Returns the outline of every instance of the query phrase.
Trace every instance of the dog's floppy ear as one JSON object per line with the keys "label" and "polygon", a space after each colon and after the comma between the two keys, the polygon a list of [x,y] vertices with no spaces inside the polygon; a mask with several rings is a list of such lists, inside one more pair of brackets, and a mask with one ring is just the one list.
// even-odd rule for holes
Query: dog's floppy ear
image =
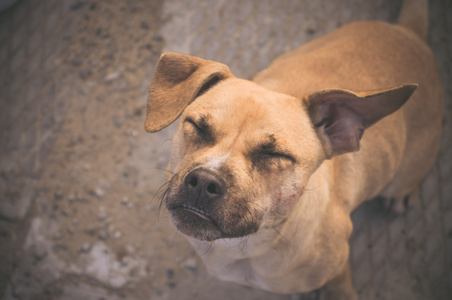
{"label": "dog's floppy ear", "polygon": [[169,52],[162,54],[158,62],[155,73],[150,86],[147,104],[147,114],[145,122],[145,127],[146,131],[151,132],[159,131],[167,126],[177,119],[186,107],[199,95],[211,86],[221,80],[233,76],[226,65],[216,62],[188,55],[176,53]]}
{"label": "dog's floppy ear", "polygon": [[372,125],[376,122],[399,109],[410,97],[417,87],[417,84],[409,84],[386,90],[356,93],[344,90],[327,90],[315,93],[308,97],[308,111],[314,126],[324,146],[327,158],[331,158],[332,156],[359,150],[359,142],[365,129]]}

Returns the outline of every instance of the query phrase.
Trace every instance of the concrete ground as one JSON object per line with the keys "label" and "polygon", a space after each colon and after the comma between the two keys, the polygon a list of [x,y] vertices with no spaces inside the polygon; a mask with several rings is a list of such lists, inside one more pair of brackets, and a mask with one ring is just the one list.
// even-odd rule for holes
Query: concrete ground
{"label": "concrete ground", "polygon": [[[220,281],[209,277],[200,261],[183,237],[175,232],[164,211],[159,212],[159,187],[164,183],[170,140],[175,126],[154,134],[145,133],[143,127],[147,91],[157,59],[162,51],[178,51],[226,63],[236,76],[248,78],[279,55],[351,21],[376,19],[394,22],[402,1],[382,0],[371,1],[349,0],[326,1],[212,0],[84,0],[20,0],[0,16],[0,299],[243,299],[291,299],[291,296],[278,295]],[[361,299],[452,299],[452,38],[452,3],[448,0],[431,0],[429,42],[436,56],[446,95],[444,131],[438,160],[421,187],[421,202],[403,216],[391,216],[381,211],[376,201],[369,201],[353,212],[354,230],[351,240],[351,260],[354,282]],[[316,300],[316,294],[305,296]]]}

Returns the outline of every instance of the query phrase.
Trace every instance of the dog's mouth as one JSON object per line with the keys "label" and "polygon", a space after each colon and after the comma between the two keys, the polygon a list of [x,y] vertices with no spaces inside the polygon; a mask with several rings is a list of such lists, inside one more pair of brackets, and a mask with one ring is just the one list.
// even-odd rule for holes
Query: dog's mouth
{"label": "dog's mouth", "polygon": [[206,221],[214,223],[213,220],[209,214],[203,210],[189,205],[181,205],[180,208],[181,209],[189,213],[193,214],[202,219]]}
{"label": "dog's mouth", "polygon": [[204,210],[194,206],[186,204],[168,207],[172,218],[178,230],[184,234],[200,240],[205,240],[210,241],[225,237],[225,235],[217,222],[209,213]]}

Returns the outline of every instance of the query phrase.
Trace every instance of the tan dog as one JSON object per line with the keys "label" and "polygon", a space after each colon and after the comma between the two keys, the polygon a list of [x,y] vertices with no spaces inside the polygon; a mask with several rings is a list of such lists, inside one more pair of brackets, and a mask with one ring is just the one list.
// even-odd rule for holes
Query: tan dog
{"label": "tan dog", "polygon": [[167,53],[160,58],[150,89],[145,130],[152,132],[160,130],[180,117],[180,123],[173,139],[170,167],[173,174],[165,197],[166,205],[177,228],[187,236],[204,261],[210,273],[219,278],[279,293],[297,293],[310,291],[327,285],[322,294],[328,299],[356,299],[347,262],[349,253],[348,239],[352,230],[350,214],[359,204],[378,195],[391,199],[393,209],[403,210],[407,199],[420,183],[433,164],[438,149],[442,122],[442,91],[433,55],[421,38],[425,37],[427,16],[426,3],[408,3],[400,18],[402,26],[376,22],[364,22],[348,25],[279,58],[250,81],[235,78],[224,64],[181,54]]}

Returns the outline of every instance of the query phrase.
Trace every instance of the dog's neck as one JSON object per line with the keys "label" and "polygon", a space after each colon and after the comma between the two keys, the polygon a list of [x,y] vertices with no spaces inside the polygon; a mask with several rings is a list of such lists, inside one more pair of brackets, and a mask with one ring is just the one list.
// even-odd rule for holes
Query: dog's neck
{"label": "dog's neck", "polygon": [[[227,239],[218,240],[213,242],[205,242],[193,239],[189,239],[191,243],[204,261],[209,273],[223,280],[236,282],[268,290],[277,290],[278,286],[268,286],[276,282],[269,277],[287,274],[289,277],[290,271],[294,265],[302,265],[306,267],[306,274],[310,273],[310,269],[316,269],[318,260],[323,254],[315,250],[315,246],[323,237],[326,226],[334,230],[337,223],[334,218],[330,218],[332,208],[338,217],[348,213],[332,201],[329,186],[333,178],[330,178],[332,163],[326,160],[311,177],[303,194],[285,221],[278,224],[263,225],[258,232],[243,238]],[[309,278],[299,278],[299,284],[309,286],[313,284]],[[341,237],[341,241],[337,243],[338,249],[347,245],[344,241],[348,239]],[[351,223],[347,224],[339,224],[339,227],[346,226],[345,232],[351,232]],[[275,281],[282,287],[284,282]],[[319,285],[324,283],[318,281]],[[293,261],[294,257],[298,261]]]}
{"label": "dog's neck", "polygon": [[[308,260],[311,256],[311,249],[304,246],[313,245],[313,241],[321,235],[321,226],[326,224],[322,220],[326,213],[330,201],[328,184],[331,179],[328,174],[329,162],[323,164],[311,177],[307,185],[304,193],[300,198],[296,205],[285,221],[278,224],[263,225],[257,233],[242,238],[228,239],[223,239],[212,242],[205,242],[193,239],[188,239],[209,268],[209,272],[226,280],[234,281],[233,277],[240,273],[246,274],[246,280],[250,280],[250,285],[258,285],[262,288],[257,275],[260,268],[277,270],[288,266],[287,259],[294,256],[289,252],[305,252]],[[304,257],[297,254],[295,257]],[[297,241],[296,246],[292,241]],[[280,245],[284,245],[283,250]]]}

